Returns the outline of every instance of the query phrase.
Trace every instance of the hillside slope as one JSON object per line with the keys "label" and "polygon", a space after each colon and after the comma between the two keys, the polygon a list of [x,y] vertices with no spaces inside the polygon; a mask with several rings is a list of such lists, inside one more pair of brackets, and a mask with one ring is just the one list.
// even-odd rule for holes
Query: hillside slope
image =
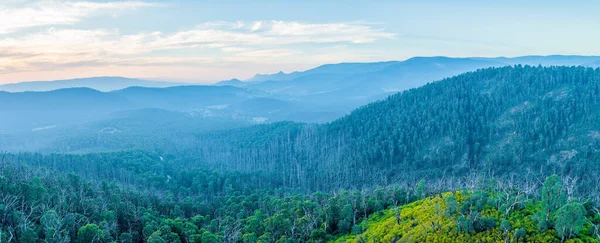
{"label": "hillside slope", "polygon": [[290,186],[307,186],[313,188],[355,186],[418,178],[427,176],[460,175],[474,171],[491,171],[503,175],[508,175],[540,170],[588,177],[600,171],[600,165],[592,162],[600,157],[600,125],[598,117],[600,113],[600,69],[577,67],[544,67],[516,66],[514,67],[491,68],[468,73],[394,95],[384,100],[367,105],[342,118],[328,124],[284,131],[268,142],[241,147],[233,145],[238,141],[265,141],[259,137],[248,137],[248,132],[236,130],[229,136],[208,136],[198,142],[198,146],[216,148],[200,153],[216,165],[229,165],[233,170],[275,170],[288,180]]}
{"label": "hillside slope", "polygon": [[504,168],[509,171],[520,165],[545,165],[550,161],[563,170],[567,164],[560,154],[564,151],[578,150],[568,159],[576,159],[593,146],[598,125],[600,69],[557,67],[518,67],[492,68],[469,73],[392,96],[386,100],[370,104],[327,126],[328,133],[341,134],[351,138],[354,148],[364,148],[354,155],[358,161],[368,161],[371,166],[407,166],[419,169],[449,167],[456,171],[461,169]]}

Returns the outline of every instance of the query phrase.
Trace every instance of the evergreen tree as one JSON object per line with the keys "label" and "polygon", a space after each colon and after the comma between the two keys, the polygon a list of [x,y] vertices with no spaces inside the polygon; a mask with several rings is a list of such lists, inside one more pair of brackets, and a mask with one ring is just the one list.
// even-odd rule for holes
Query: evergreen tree
{"label": "evergreen tree", "polygon": [[572,238],[578,235],[583,228],[584,224],[586,221],[586,216],[585,218],[586,211],[583,205],[579,203],[568,203],[560,208],[557,213],[557,216],[555,226],[558,234],[563,240]]}

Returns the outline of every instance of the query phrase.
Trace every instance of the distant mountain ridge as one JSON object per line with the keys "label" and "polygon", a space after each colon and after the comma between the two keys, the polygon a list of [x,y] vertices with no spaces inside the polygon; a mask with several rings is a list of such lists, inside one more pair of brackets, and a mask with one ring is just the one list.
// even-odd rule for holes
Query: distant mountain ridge
{"label": "distant mountain ridge", "polygon": [[227,86],[242,87],[246,87],[250,84],[242,81],[238,79],[230,79],[232,80],[227,80],[218,82],[213,85],[218,86]]}
{"label": "distant mountain ridge", "polygon": [[[215,118],[249,124],[275,121],[288,120],[312,122],[316,121],[323,122],[326,116],[328,120],[336,117],[340,114],[333,115],[321,111],[313,106],[302,104],[297,102],[280,100],[261,90],[251,89],[229,86],[214,86],[188,85],[159,88],[135,86],[108,92],[104,92],[89,88],[68,88],[49,91],[5,92],[0,90],[0,133],[10,133],[27,131],[50,126],[68,126],[106,119],[115,113],[127,111],[150,109],[157,109],[179,113],[183,116],[194,117]],[[138,119],[147,119],[145,116]]]}
{"label": "distant mountain ridge", "polygon": [[551,55],[544,56],[498,57],[491,58],[479,57],[458,58],[439,56],[427,57],[415,57],[402,61],[395,61],[364,63],[350,63],[328,64],[304,71],[288,73],[279,72],[274,74],[259,74],[244,82],[236,82],[233,86],[262,90],[273,94],[282,99],[291,99],[313,104],[327,104],[327,109],[334,110],[339,113],[345,113],[370,102],[378,100],[395,93],[409,89],[419,87],[431,82],[484,68],[518,65],[545,66],[577,66],[596,67],[600,66],[600,56]]}
{"label": "distant mountain ridge", "polygon": [[[287,90],[288,94],[296,91],[285,82],[277,84],[273,82],[307,80],[326,85],[340,85],[331,83],[341,81],[353,83],[358,78],[369,79],[372,85],[379,81],[378,72],[393,72],[395,68],[397,73],[402,72],[409,77],[408,72],[415,72],[419,65],[430,65],[429,70],[424,70],[430,73],[439,71],[435,69],[446,69],[450,71],[439,75],[432,75],[427,82],[459,74],[465,71],[474,71],[479,68],[493,67],[522,64],[535,66],[539,65],[546,66],[555,66],[559,65],[596,67],[600,66],[600,56],[557,55],[541,56],[533,56],[507,57],[476,57],[458,58],[438,56],[426,57],[415,57],[402,61],[395,61],[327,64],[303,71],[297,71],[289,73],[280,72],[272,74],[257,74],[253,77],[244,81],[237,79],[226,80],[215,83],[214,86],[223,86],[246,87],[261,89],[266,87],[267,91]],[[106,92],[137,86],[142,87],[152,87],[159,88],[195,84],[164,81],[155,81],[122,77],[106,76],[49,81],[38,81],[14,83],[0,85],[0,91],[13,92],[40,91],[48,91],[67,88],[84,87]],[[464,67],[459,70],[453,71],[449,70],[454,62],[470,63],[471,67]],[[413,80],[409,81],[417,85],[408,85],[415,87],[425,84],[420,77],[413,75]],[[397,91],[406,89],[404,87],[380,87],[381,89]],[[333,90],[329,87],[317,89],[314,93],[321,93]],[[323,80],[318,77],[329,76]],[[392,85],[385,86],[404,86],[396,84]],[[296,87],[297,83],[290,86]],[[267,82],[270,84],[260,84]]]}
{"label": "distant mountain ridge", "polygon": [[414,62],[415,60],[458,59],[482,60],[496,62],[500,65],[514,65],[518,64],[535,66],[540,65],[545,66],[549,66],[553,65],[558,66],[569,66],[574,65],[591,66],[600,62],[600,56],[559,55],[550,55],[546,56],[536,55],[528,55],[530,56],[508,57],[473,57],[457,58],[440,56],[418,57],[410,58],[404,61],[373,62],[359,63],[349,63],[327,64],[319,66],[315,68],[304,71],[299,71],[288,73],[280,72],[273,74],[257,74],[251,78],[244,81],[249,82],[278,81],[291,80],[303,76],[319,73],[352,73],[349,69],[364,68],[375,63],[375,67],[384,67],[387,65],[392,65],[405,62]]}
{"label": "distant mountain ridge", "polygon": [[365,73],[379,70],[393,64],[401,62],[399,61],[389,61],[387,62],[376,62],[354,63],[350,63],[328,64],[322,65],[315,68],[304,71],[297,71],[289,73],[285,73],[281,71],[277,73],[273,74],[258,74],[251,78],[245,81],[251,82],[278,81],[291,80],[302,76],[318,74],[331,73],[344,74],[349,75],[354,74]]}
{"label": "distant mountain ridge", "polygon": [[0,85],[0,91],[15,92],[38,91],[48,91],[69,88],[82,87],[89,88],[101,91],[112,91],[134,86],[149,87],[167,87],[181,85],[183,83],[179,83],[160,81],[154,81],[121,77],[91,77],[89,78],[80,78],[64,80],[48,81],[41,81],[23,82]]}

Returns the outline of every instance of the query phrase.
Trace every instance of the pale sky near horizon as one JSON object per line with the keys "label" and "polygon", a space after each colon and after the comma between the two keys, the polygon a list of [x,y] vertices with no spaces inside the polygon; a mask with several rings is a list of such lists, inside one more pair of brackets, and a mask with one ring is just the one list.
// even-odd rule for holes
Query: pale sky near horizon
{"label": "pale sky near horizon", "polygon": [[27,81],[50,80],[98,76],[121,76],[173,81],[210,82],[234,78],[247,79],[257,73],[289,72],[306,69],[327,63],[402,60],[415,56],[484,57],[559,54],[600,55],[600,1],[565,1],[469,0],[447,1],[440,0],[416,1],[205,1],[181,0],[177,1],[69,0],[0,0],[0,84]]}

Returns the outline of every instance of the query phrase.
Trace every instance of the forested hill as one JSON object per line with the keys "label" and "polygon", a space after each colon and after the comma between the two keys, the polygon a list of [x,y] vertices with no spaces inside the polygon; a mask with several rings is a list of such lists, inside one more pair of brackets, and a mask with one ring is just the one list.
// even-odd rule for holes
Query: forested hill
{"label": "forested hill", "polygon": [[461,75],[392,96],[384,101],[370,104],[328,125],[328,133],[341,134],[353,139],[359,160],[368,161],[373,165],[384,166],[400,165],[419,168],[451,166],[455,168],[478,169],[494,166],[515,166],[519,163],[538,163],[549,160],[562,164],[560,152],[566,150],[576,150],[573,155],[583,155],[596,138],[599,99],[600,70],[577,67],[544,67],[517,66],[511,67],[486,69]]}
{"label": "forested hill", "polygon": [[[400,179],[413,181],[426,176],[459,175],[474,171],[484,171],[507,175],[512,173],[541,172],[586,176],[595,175],[600,169],[597,162],[600,143],[600,125],[598,117],[600,69],[577,67],[545,67],[516,66],[484,69],[450,78],[391,96],[385,100],[367,105],[338,120],[322,126],[307,126],[303,130],[291,125],[289,130],[281,129],[281,124],[262,126],[255,130],[269,130],[268,126],[276,126],[281,132],[266,142],[258,133],[243,129],[223,137],[222,132],[199,143],[199,151],[209,161],[221,167],[246,171],[265,170],[278,174],[287,186],[321,189],[389,183]],[[251,146],[240,146],[234,141],[260,141]],[[223,143],[215,143],[215,136]]]}

